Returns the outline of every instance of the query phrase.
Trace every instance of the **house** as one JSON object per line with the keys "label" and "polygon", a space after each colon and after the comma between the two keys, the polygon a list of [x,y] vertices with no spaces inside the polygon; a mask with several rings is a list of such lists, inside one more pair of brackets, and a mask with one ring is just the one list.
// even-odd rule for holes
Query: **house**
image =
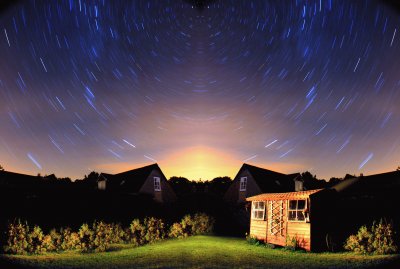
{"label": "house", "polygon": [[6,171],[0,171],[0,187],[3,188],[27,189],[32,189],[32,188],[40,186],[41,181],[39,176],[35,176],[17,173]]}
{"label": "house", "polygon": [[246,202],[246,198],[252,196],[263,193],[274,193],[295,191],[295,187],[299,190],[303,189],[300,173],[287,175],[244,163],[241,167],[224,196],[224,201],[233,204],[240,204]]}
{"label": "house", "polygon": [[384,173],[366,176],[361,175],[358,177],[346,179],[333,186],[332,189],[336,191],[337,195],[337,200],[335,204],[336,211],[340,211],[342,216],[354,223],[358,225],[363,223],[367,223],[380,218],[393,219],[400,221],[400,218],[398,212],[398,200],[397,196],[400,191],[400,171],[393,171]]}
{"label": "house", "polygon": [[[398,205],[398,195],[400,192],[400,171],[389,172],[365,176],[361,175],[357,177],[344,180],[334,185],[331,189],[335,191],[334,201],[329,205],[331,213],[326,216],[327,221],[334,223],[329,229],[333,243],[339,244],[349,236],[349,234],[354,234],[362,225],[371,224],[375,221],[379,221],[382,219],[385,221],[393,222],[396,227],[400,222],[400,217]],[[344,221],[336,221],[339,219]]]}
{"label": "house", "polygon": [[296,243],[296,246],[309,251],[313,250],[313,239],[314,231],[311,229],[318,229],[320,228],[312,224],[314,218],[319,218],[318,212],[313,210],[314,203],[318,203],[319,196],[317,194],[321,192],[321,189],[314,190],[280,193],[267,193],[254,196],[245,199],[251,202],[250,237],[251,236],[268,243],[283,246],[292,243]]}
{"label": "house", "polygon": [[97,181],[97,186],[99,190],[117,192],[136,195],[140,194],[149,195],[153,197],[155,201],[163,203],[173,203],[176,199],[176,195],[166,179],[158,164],[154,164],[147,166],[113,175],[105,173],[101,173]]}

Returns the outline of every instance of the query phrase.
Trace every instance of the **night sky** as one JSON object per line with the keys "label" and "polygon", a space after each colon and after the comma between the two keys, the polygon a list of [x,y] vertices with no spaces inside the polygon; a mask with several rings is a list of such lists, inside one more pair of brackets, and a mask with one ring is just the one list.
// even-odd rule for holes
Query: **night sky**
{"label": "night sky", "polygon": [[33,174],[51,174],[79,178],[93,170],[100,172],[121,172],[157,161],[167,176],[184,176],[190,179],[211,179],[216,176],[234,176],[243,162],[286,173],[309,171],[321,178],[342,177],[347,173],[366,174],[395,170],[400,164],[400,15],[392,6],[376,1],[299,1],[213,1],[201,11],[186,1],[23,1],[7,7],[0,15],[0,164],[7,170]]}

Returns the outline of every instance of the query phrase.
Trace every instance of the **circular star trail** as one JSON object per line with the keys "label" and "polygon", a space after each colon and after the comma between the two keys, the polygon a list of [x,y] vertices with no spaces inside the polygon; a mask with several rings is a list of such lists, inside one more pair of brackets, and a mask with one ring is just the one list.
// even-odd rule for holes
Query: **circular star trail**
{"label": "circular star trail", "polygon": [[400,54],[400,17],[397,8],[382,1],[210,1],[200,7],[187,1],[25,1],[9,6],[0,13],[0,160],[5,169],[30,173],[55,173],[59,176],[81,177],[91,171],[118,172],[157,161],[168,176],[179,175],[195,179],[226,175],[233,176],[243,161],[282,172],[310,171],[326,179],[348,173],[371,173],[393,170],[399,165],[400,147],[400,62],[396,60]]}

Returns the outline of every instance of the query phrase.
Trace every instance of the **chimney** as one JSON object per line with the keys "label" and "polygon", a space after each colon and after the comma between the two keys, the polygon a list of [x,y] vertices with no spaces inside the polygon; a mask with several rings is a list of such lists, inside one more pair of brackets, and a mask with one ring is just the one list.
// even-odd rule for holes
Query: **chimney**
{"label": "chimney", "polygon": [[300,175],[295,178],[294,177],[295,189],[296,192],[301,191],[305,190],[304,189],[304,183],[302,178]]}

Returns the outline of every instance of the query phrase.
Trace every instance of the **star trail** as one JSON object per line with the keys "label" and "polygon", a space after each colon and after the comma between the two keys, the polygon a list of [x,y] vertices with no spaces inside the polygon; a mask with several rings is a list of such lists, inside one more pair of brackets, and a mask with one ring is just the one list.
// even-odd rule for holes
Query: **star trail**
{"label": "star trail", "polygon": [[0,163],[8,170],[34,174],[38,173],[79,178],[93,170],[101,172],[119,172],[157,161],[168,177],[176,175],[196,179],[211,179],[217,176],[234,176],[243,161],[277,171],[290,173],[309,170],[320,178],[341,177],[346,173],[365,174],[394,170],[400,165],[400,37],[398,32],[400,21],[399,11],[382,1],[332,1],[328,0],[306,1],[210,1],[200,6],[189,1],[142,1],[70,0],[66,1],[22,1],[8,6],[0,14]]}

